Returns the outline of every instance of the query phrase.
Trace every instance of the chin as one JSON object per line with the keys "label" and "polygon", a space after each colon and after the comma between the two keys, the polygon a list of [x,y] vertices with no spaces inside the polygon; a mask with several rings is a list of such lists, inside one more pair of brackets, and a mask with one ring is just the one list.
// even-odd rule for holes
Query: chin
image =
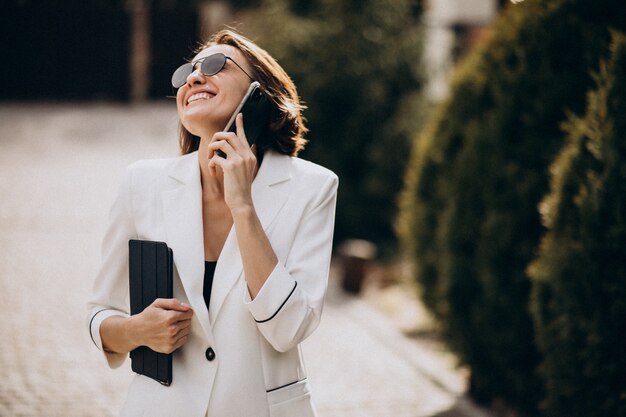
{"label": "chin", "polygon": [[184,127],[193,135],[203,137],[216,131],[220,131],[226,125],[227,120],[222,121],[223,118],[219,117],[212,112],[200,109],[192,109],[191,111],[187,110],[180,115],[180,119]]}

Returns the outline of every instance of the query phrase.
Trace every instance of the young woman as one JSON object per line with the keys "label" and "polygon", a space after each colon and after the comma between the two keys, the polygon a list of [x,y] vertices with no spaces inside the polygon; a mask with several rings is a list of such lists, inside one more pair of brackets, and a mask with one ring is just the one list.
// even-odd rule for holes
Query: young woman
{"label": "young woman", "polygon": [[[299,344],[315,330],[321,317],[330,261],[338,178],[329,170],[295,157],[305,144],[301,106],[293,81],[267,52],[234,31],[220,31],[190,61],[175,72],[172,81],[177,93],[182,156],[169,159],[140,161],[128,167],[119,195],[111,210],[110,222],[102,247],[102,262],[88,307],[91,338],[113,368],[121,366],[131,350],[143,345],[163,354],[173,352],[173,382],[167,387],[138,373],[132,381],[121,415],[125,416],[246,417],[282,416],[307,417],[315,414]],[[132,239],[163,241],[174,251],[174,298],[157,300],[138,315],[128,315],[128,241]],[[257,81],[274,106],[269,122],[254,146],[249,147],[241,114],[236,119],[236,134],[222,131],[253,80]]]}

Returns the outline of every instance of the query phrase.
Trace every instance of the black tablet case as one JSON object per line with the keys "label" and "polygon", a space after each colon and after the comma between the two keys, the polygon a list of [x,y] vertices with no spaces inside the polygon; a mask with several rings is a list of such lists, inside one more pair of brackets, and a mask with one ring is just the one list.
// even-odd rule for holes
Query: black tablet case
{"label": "black tablet case", "polygon": [[[129,240],[129,278],[130,306],[131,316],[140,313],[157,298],[173,298],[173,255],[172,251],[165,242],[159,242],[140,240]],[[172,354],[157,353],[146,346],[140,346],[130,352],[131,367],[134,372],[154,379],[164,385],[170,385],[172,380]]]}

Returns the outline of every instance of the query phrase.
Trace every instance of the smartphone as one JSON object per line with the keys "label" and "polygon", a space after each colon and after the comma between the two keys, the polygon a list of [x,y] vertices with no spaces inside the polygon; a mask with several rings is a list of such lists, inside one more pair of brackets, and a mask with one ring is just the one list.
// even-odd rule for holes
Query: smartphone
{"label": "smartphone", "polygon": [[[223,131],[236,133],[236,117],[239,113],[243,113],[244,131],[249,144],[252,146],[257,140],[269,122],[271,106],[270,100],[262,91],[258,82],[254,81],[250,85],[242,100],[232,115]],[[216,153],[222,157],[226,156],[221,150]]]}

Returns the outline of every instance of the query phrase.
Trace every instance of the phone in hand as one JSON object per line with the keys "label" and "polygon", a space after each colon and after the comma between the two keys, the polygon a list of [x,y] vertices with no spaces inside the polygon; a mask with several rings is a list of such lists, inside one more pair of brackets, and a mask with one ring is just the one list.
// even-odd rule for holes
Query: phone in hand
{"label": "phone in hand", "polygon": [[[257,140],[269,122],[271,106],[271,102],[264,92],[261,90],[259,82],[255,81],[250,84],[246,93],[225,127],[224,131],[236,133],[236,125],[235,121],[238,114],[243,112],[243,119],[245,135],[250,146],[252,146]],[[217,154],[222,157],[227,157],[224,153],[218,150]]]}

